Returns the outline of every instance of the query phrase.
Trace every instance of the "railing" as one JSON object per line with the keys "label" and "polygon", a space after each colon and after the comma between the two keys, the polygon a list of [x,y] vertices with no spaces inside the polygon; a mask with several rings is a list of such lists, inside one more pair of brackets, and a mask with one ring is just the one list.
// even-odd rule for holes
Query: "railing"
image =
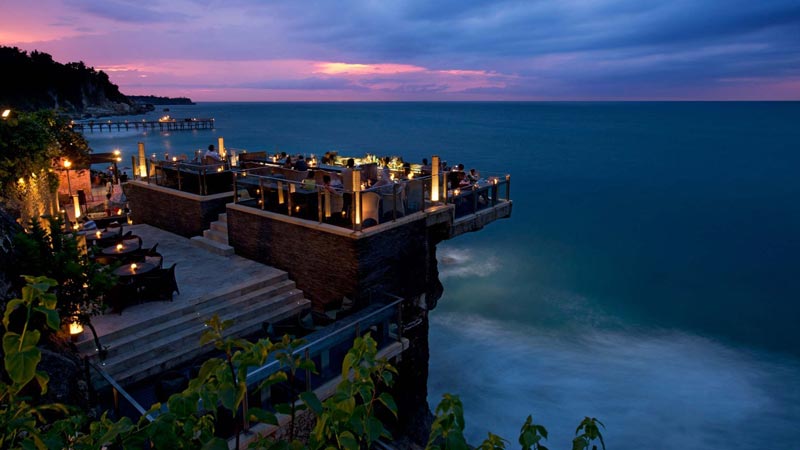
{"label": "railing", "polygon": [[[122,417],[128,417],[136,421],[141,417],[145,417],[149,421],[155,420],[152,416],[148,414],[146,409],[140,404],[104,370],[88,360],[84,359],[84,368],[87,380],[89,380],[90,390],[90,397],[94,402],[112,413],[115,419],[119,419]],[[92,371],[98,374],[105,384],[96,384],[93,382]]]}
{"label": "railing", "polygon": [[448,191],[447,203],[455,205],[455,218],[457,219],[474,214],[482,210],[496,206],[500,202],[510,200],[510,175],[504,175],[502,176],[493,176],[489,177],[469,186],[455,188]]}
{"label": "railing", "polygon": [[146,165],[149,176],[147,178],[148,182],[153,182],[157,185],[171,188],[200,195],[211,195],[232,191],[233,185],[231,172],[226,163],[201,164],[178,161],[147,161]]}
{"label": "railing", "polygon": [[[304,337],[305,343],[290,354],[295,357],[301,356],[314,362],[317,370],[316,374],[309,369],[298,371],[296,379],[274,385],[269,392],[261,392],[258,397],[247,399],[248,403],[256,403],[265,408],[275,404],[294,401],[300,392],[313,390],[340,375],[344,356],[351,347],[355,338],[369,332],[376,341],[379,350],[393,343],[402,341],[403,329],[403,299],[389,294],[385,294],[389,303],[376,303],[321,330]],[[271,359],[266,364],[251,370],[247,375],[247,384],[252,389],[273,374],[288,369],[275,359]]]}
{"label": "railing", "polygon": [[[274,169],[265,167],[234,171],[234,202],[286,215],[352,229],[358,230],[423,211],[430,205],[431,177],[417,177],[407,181],[400,181],[385,185],[356,191],[330,192],[317,182],[305,184],[301,181],[285,178],[296,174],[273,174]],[[317,170],[320,178],[326,172]],[[297,172],[301,177],[308,172]]]}
{"label": "railing", "polygon": [[[301,356],[314,362],[318,372],[313,374],[310,369],[299,371],[293,383],[287,382],[276,384],[267,392],[262,392],[245,400],[247,405],[257,403],[264,407],[269,407],[276,403],[294,401],[299,393],[314,389],[340,375],[344,355],[351,348],[354,339],[369,332],[376,341],[379,349],[385,348],[393,343],[402,341],[403,331],[403,299],[390,294],[381,294],[381,299],[372,299],[370,306],[356,312],[304,337],[305,343],[292,352],[292,356]],[[98,380],[90,383],[90,395],[94,402],[113,414],[113,418],[129,417],[135,421],[142,417],[152,422],[155,417],[100,367],[86,359],[84,359],[87,380]],[[247,375],[247,384],[250,391],[254,392],[257,385],[274,373],[288,369],[272,356],[263,366],[251,370]],[[92,371],[100,377],[92,377]],[[155,411],[156,416],[161,412]]]}

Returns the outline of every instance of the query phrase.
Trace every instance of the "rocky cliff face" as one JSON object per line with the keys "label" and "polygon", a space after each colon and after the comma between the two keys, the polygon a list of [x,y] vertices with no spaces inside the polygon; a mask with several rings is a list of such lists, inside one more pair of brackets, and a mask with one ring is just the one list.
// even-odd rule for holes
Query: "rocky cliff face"
{"label": "rocky cliff face", "polygon": [[15,47],[0,47],[0,64],[3,68],[5,81],[0,84],[0,106],[26,111],[45,109],[53,109],[76,118],[124,114],[139,114],[153,109],[152,105],[140,105],[127,98],[103,71],[97,71],[81,62],[62,64],[54,61],[49,54],[35,51],[29,54]]}

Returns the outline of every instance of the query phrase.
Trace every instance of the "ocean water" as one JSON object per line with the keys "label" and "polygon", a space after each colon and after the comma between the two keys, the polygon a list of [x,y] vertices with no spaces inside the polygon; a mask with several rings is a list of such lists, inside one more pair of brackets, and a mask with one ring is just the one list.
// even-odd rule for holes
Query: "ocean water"
{"label": "ocean water", "polygon": [[445,391],[459,395],[464,403],[468,438],[475,443],[491,431],[514,442],[528,413],[550,430],[549,448],[568,448],[576,426],[585,415],[599,418],[606,426],[604,436],[609,448],[709,449],[722,447],[794,448],[800,415],[800,206],[800,103],[642,103],[205,103],[194,106],[169,106],[172,117],[216,117],[217,130],[167,133],[87,133],[94,151],[123,150],[125,167],[140,140],[149,153],[190,153],[224,137],[227,147],[292,152],[402,155],[413,161],[436,153],[449,162],[477,168],[482,174],[512,174],[513,217],[439,246],[438,253],[444,296],[431,314],[429,399],[433,407]]}

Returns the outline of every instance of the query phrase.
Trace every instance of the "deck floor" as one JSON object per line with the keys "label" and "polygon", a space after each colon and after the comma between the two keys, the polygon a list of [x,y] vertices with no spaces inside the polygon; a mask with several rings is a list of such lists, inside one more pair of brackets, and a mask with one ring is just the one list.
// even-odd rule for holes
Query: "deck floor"
{"label": "deck floor", "polygon": [[283,272],[279,270],[239,256],[221,256],[194,245],[190,239],[144,224],[136,224],[124,227],[124,232],[131,231],[142,238],[144,248],[149,248],[158,243],[157,251],[164,256],[163,265],[166,268],[176,263],[176,279],[181,293],[174,296],[172,302],[162,301],[155,301],[132,305],[126,308],[119,314],[109,312],[92,318],[92,323],[100,337],[120,329],[142,323],[153,317],[159,316],[180,308],[202,297],[225,292],[236,286],[257,278],[269,277]]}

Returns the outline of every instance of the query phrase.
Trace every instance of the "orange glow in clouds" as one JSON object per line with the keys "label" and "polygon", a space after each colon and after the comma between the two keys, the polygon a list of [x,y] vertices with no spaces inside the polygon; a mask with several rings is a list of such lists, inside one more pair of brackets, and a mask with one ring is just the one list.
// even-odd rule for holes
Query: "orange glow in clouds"
{"label": "orange glow in clouds", "polygon": [[420,72],[427,70],[418,66],[403,64],[354,64],[338,62],[323,62],[316,64],[316,73],[331,75],[342,75],[346,74],[353,75],[381,75],[405,73]]}

